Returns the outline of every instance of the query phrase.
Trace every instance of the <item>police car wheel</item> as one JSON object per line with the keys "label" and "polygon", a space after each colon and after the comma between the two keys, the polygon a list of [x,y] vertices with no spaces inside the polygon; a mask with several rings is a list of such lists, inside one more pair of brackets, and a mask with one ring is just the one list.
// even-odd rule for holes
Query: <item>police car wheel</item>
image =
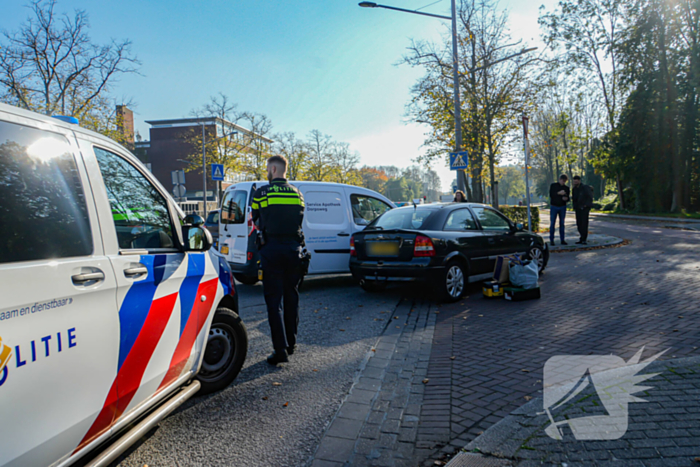
{"label": "police car wheel", "polygon": [[197,378],[201,384],[200,395],[218,391],[229,386],[239,373],[245,361],[248,344],[248,339],[246,327],[238,315],[230,309],[224,308],[218,308],[213,319],[206,345],[202,365]]}
{"label": "police car wheel", "polygon": [[257,276],[250,276],[242,274],[234,274],[234,278],[239,282],[245,285],[256,285],[259,280]]}

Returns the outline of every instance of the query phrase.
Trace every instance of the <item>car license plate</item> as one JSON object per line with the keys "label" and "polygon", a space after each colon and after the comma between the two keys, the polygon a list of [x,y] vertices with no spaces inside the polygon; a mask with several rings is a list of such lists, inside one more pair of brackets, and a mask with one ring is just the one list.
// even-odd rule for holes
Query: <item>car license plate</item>
{"label": "car license plate", "polygon": [[367,242],[367,252],[369,256],[398,256],[399,252],[399,246],[398,242]]}
{"label": "car license plate", "polygon": [[229,249],[228,245],[222,245],[221,248],[220,252],[224,255],[228,255],[229,251]]}

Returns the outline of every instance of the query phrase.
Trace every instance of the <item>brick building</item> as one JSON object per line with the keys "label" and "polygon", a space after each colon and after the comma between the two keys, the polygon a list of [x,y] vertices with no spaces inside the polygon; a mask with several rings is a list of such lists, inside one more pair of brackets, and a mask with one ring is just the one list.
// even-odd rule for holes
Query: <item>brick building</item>
{"label": "brick building", "polygon": [[[184,170],[191,165],[198,165],[191,162],[191,155],[202,154],[201,143],[195,144],[193,140],[201,141],[202,128],[208,141],[228,135],[235,140],[252,136],[251,131],[236,124],[217,117],[203,117],[145,121],[150,125],[150,135],[149,141],[138,141],[134,143],[134,154],[147,164],[152,172],[166,189],[172,189],[171,171]],[[196,169],[185,172],[186,199],[196,201],[201,201],[203,197],[202,189],[203,185],[201,166],[201,161]],[[210,161],[207,161],[207,201],[217,201],[216,183],[211,180]],[[263,143],[269,146],[274,142],[270,139],[262,136],[257,136]],[[243,175],[226,174],[229,178],[240,179]],[[225,182],[223,187],[228,186]],[[228,182],[236,181],[232,179]]]}

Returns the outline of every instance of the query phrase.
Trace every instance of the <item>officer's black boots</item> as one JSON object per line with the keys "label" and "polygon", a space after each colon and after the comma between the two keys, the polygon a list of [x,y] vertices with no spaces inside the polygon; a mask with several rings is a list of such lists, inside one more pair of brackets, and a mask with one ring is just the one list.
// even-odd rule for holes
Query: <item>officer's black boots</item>
{"label": "officer's black boots", "polygon": [[288,362],[288,355],[286,350],[277,350],[267,357],[267,362],[272,365],[276,365],[279,363],[284,363]]}
{"label": "officer's black boots", "polygon": [[296,345],[292,345],[287,348],[287,353],[289,356],[293,355],[296,349]]}

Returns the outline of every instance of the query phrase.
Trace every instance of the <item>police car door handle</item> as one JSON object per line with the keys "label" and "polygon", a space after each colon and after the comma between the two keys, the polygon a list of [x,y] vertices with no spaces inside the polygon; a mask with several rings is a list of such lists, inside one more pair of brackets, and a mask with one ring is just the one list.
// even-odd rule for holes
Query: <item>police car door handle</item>
{"label": "police car door handle", "polygon": [[103,272],[93,272],[87,273],[77,274],[72,276],[72,280],[74,284],[82,284],[88,282],[97,281],[101,281],[105,279],[105,276]]}
{"label": "police car door handle", "polygon": [[148,269],[144,266],[138,266],[134,267],[128,268],[124,270],[124,273],[127,278],[131,278],[147,274],[148,273]]}

